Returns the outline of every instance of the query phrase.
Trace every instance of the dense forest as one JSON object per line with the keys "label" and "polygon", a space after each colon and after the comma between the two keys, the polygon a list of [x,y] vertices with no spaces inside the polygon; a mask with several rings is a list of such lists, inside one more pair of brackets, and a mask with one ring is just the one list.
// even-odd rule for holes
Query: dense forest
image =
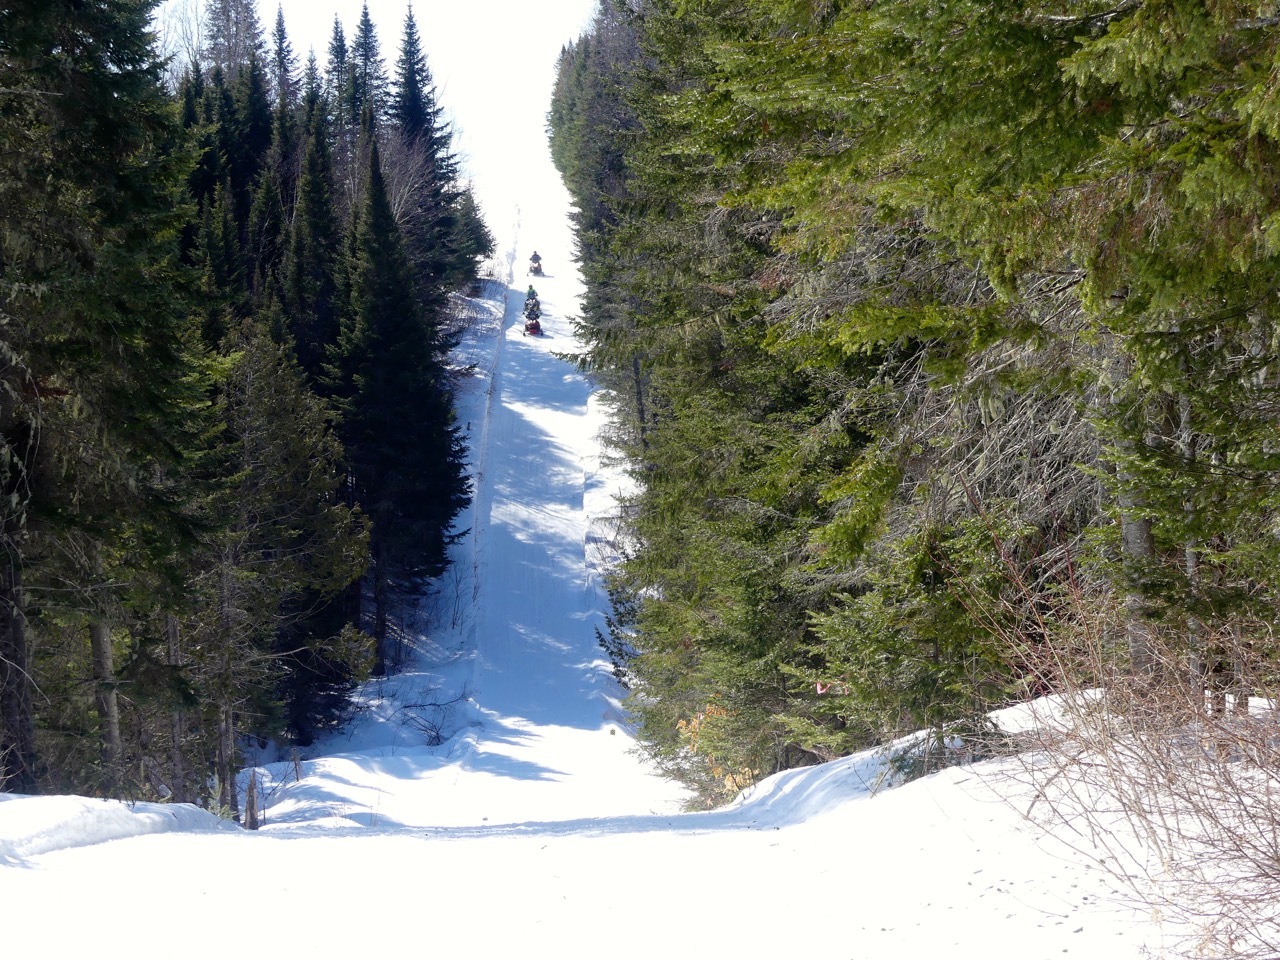
{"label": "dense forest", "polygon": [[[579,362],[611,389],[618,413],[613,443],[638,483],[625,508],[626,556],[611,580],[614,614],[602,640],[630,685],[647,744],[669,769],[714,802],[773,771],[838,756],[927,728],[897,760],[909,772],[1002,748],[986,718],[992,708],[1055,692],[1103,688],[1116,693],[1112,729],[1175,715],[1225,742],[1248,699],[1275,693],[1280,457],[1280,18],[1271,4],[1090,0],[1009,4],[984,0],[605,0],[586,33],[563,49],[548,121],[553,155],[575,198],[586,296]],[[1254,746],[1276,760],[1270,735]]]}
{"label": "dense forest", "polygon": [[3,483],[0,580],[0,791],[171,798],[234,813],[238,745],[246,734],[304,744],[340,719],[356,681],[394,668],[400,599],[444,568],[451,522],[470,498],[446,359],[459,325],[449,295],[472,283],[494,244],[459,173],[411,9],[390,71],[366,7],[349,40],[336,21],[325,61],[298,63],[281,12],[266,32],[251,0],[206,0],[187,62],[160,59],[151,0],[0,4],[0,479]]}

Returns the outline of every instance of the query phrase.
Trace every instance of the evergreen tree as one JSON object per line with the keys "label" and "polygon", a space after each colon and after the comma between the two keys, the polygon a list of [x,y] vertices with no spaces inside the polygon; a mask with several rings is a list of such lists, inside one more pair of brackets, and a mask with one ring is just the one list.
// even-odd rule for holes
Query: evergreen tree
{"label": "evergreen tree", "polygon": [[[411,4],[406,13],[399,56],[396,62],[393,92],[389,111],[391,120],[408,140],[416,141],[425,136],[435,136],[443,127],[432,81]],[[427,147],[430,153],[439,153],[439,145],[431,142]]]}
{"label": "evergreen tree", "polygon": [[235,107],[221,67],[214,67],[206,80],[198,65],[193,65],[181,82],[184,102],[191,101],[190,110],[184,106],[184,124],[190,133],[196,162],[189,178],[189,190],[194,201],[202,212],[206,210],[216,190],[222,186],[228,175],[228,165],[233,148],[229,133],[235,117]]}
{"label": "evergreen tree", "polygon": [[[327,428],[325,407],[308,390],[287,348],[275,343],[266,330],[271,320],[241,324],[227,335],[230,364],[216,397],[215,428],[204,463],[212,472],[201,558],[189,588],[195,617],[187,627],[194,659],[192,670],[199,676],[214,720],[220,805],[234,810],[236,734],[246,722],[262,733],[281,733],[277,693],[290,697],[305,690],[305,677],[283,685],[279,678],[293,660],[277,653],[276,637],[299,619],[297,600],[304,595],[333,595],[361,574],[366,558],[363,518],[339,501],[337,460],[341,451]],[[317,654],[348,663],[349,676],[360,676],[365,668],[353,634],[310,638]]]}
{"label": "evergreen tree", "polygon": [[339,18],[335,16],[333,28],[327,51],[327,61],[325,69],[325,89],[334,112],[332,119],[337,130],[342,130],[354,125],[354,121],[347,112],[344,94],[347,88],[350,68],[346,38]]}
{"label": "evergreen tree", "polygon": [[253,196],[266,166],[273,139],[273,114],[267,87],[267,80],[262,61],[254,53],[240,70],[233,91],[234,115],[230,122],[225,117],[220,121],[228,126],[227,173],[230,179],[234,198],[236,221],[242,232],[247,230]]}
{"label": "evergreen tree", "polygon": [[331,193],[332,166],[326,112],[320,108],[312,109],[293,219],[283,269],[285,318],[300,365],[313,384],[321,384],[324,362],[337,341],[340,306],[338,280],[342,247],[342,235]]}
{"label": "evergreen tree", "polygon": [[205,344],[217,345],[230,326],[229,321],[246,316],[251,302],[249,279],[245,271],[238,229],[234,217],[229,180],[217,190],[204,210],[196,263],[202,271],[202,302],[203,316],[202,339]]}
{"label": "evergreen tree", "polygon": [[288,37],[282,7],[278,4],[276,19],[272,32],[272,80],[278,108],[291,110],[296,106],[298,97],[297,86],[297,60]]}
{"label": "evergreen tree", "polygon": [[277,179],[273,174],[262,177],[255,192],[249,218],[246,269],[254,302],[262,307],[269,297],[274,297],[278,288],[278,272],[283,255],[284,227],[287,217]]}
{"label": "evergreen tree", "polygon": [[0,239],[0,302],[6,362],[0,399],[5,511],[0,519],[0,542],[6,554],[0,586],[0,788],[24,793],[38,789],[40,772],[28,655],[40,618],[27,607],[28,590],[41,588],[40,558],[55,556],[76,535],[94,544],[129,521],[172,530],[181,522],[161,486],[175,466],[178,439],[189,410],[190,359],[185,349],[182,276],[176,262],[183,170],[178,162],[177,114],[163,87],[163,66],[152,46],[151,3],[87,5],[56,0],[36,11],[9,10],[0,42],[0,212],[7,227]]}
{"label": "evergreen tree", "polygon": [[353,122],[359,121],[367,110],[371,115],[375,124],[381,121],[387,108],[389,84],[375,28],[365,2],[348,53],[348,69],[344,94],[346,117]]}
{"label": "evergreen tree", "polygon": [[458,162],[452,151],[451,134],[443,118],[411,8],[407,11],[389,114],[391,135],[384,137],[384,164],[389,191],[409,201],[394,204],[419,284],[419,296],[430,311],[446,290],[458,288],[475,280],[479,260],[488,255],[491,239],[473,200],[458,184]]}
{"label": "evergreen tree", "polygon": [[[632,511],[638,543],[614,585],[622,609],[615,649],[629,649],[649,738],[711,791],[708,769],[759,768],[752,736],[764,711],[802,757],[843,752],[922,726],[979,725],[988,707],[1020,692],[1051,690],[1081,623],[1062,598],[1082,590],[1124,621],[1129,641],[1107,665],[1156,683],[1164,663],[1199,691],[1205,664],[1224,655],[1207,638],[1250,636],[1267,617],[1274,546],[1250,534],[1275,522],[1264,412],[1274,407],[1271,306],[1274,120],[1274,25],[1225,8],[1170,4],[1023,11],[988,2],[807,5],[703,0],[602,7],[589,34],[563,51],[550,117],[553,154],[575,195],[586,279],[583,360],[631,401],[620,431],[644,484]],[[716,559],[726,555],[770,585],[750,588],[815,616],[791,635],[740,616],[762,601],[731,581]],[[1239,677],[1271,672],[1264,642],[1230,666]],[[745,558],[789,554],[803,562],[773,569]],[[764,662],[781,670],[782,683],[757,683]],[[759,518],[739,529],[732,513]]]}
{"label": "evergreen tree", "polygon": [[478,265],[493,255],[496,249],[496,240],[484,220],[482,213],[470,186],[466,186],[459,192],[455,205],[456,228],[452,245],[457,249],[457,262],[466,269],[455,276],[454,286],[460,287],[476,279],[478,272]]}
{"label": "evergreen tree", "polygon": [[391,606],[396,589],[409,587],[443,569],[450,523],[467,500],[462,453],[439,355],[439,336],[420,308],[399,230],[386,194],[377,142],[370,144],[365,195],[354,234],[352,260],[349,266],[350,298],[331,367],[330,388],[341,412],[340,430],[358,501],[373,522],[371,579],[374,604],[372,633],[376,641],[375,673],[387,670],[386,640]]}
{"label": "evergreen tree", "polygon": [[204,33],[205,37],[203,54],[206,62],[212,66],[220,67],[231,81],[238,79],[239,71],[253,59],[261,60],[265,53],[263,33],[256,9],[256,0],[206,0],[205,7]]}
{"label": "evergreen tree", "polygon": [[319,109],[328,109],[322,79],[315,53],[311,50],[304,69],[301,88],[300,114],[297,121],[298,127],[304,131],[309,130],[314,120],[314,114]]}
{"label": "evergreen tree", "polygon": [[[368,534],[357,501],[380,518],[379,563],[370,571],[375,625],[384,639],[396,594],[442,568],[449,524],[467,496],[443,363],[448,263],[459,262],[460,238],[412,261],[392,210],[434,225],[451,219],[472,261],[490,240],[444,156],[442,180],[413,179],[437,160],[418,145],[389,198],[384,158],[407,141],[384,130],[389,151],[372,151],[373,109],[336,129],[331,112],[349,88],[345,41],[329,97],[313,56],[297,85],[280,11],[268,55],[251,4],[218,0],[204,6],[212,40],[204,63],[192,63],[169,97],[151,42],[147,1],[92,4],[56,0],[43,12],[8,11],[0,41],[0,324],[7,363],[0,379],[3,576],[0,580],[0,789],[74,791],[230,805],[237,737],[247,731],[306,740],[342,717],[346,694],[367,669],[368,641],[355,627]],[[341,406],[345,460],[329,431],[330,399]],[[360,38],[376,63],[376,41],[366,12]]]}

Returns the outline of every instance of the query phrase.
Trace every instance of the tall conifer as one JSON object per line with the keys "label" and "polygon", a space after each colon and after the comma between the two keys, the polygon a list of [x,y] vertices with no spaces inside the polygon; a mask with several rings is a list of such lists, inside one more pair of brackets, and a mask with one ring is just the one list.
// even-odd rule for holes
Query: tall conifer
{"label": "tall conifer", "polygon": [[[390,119],[411,142],[426,136],[434,135],[440,123],[440,110],[435,101],[435,92],[411,4],[406,13],[399,56],[396,62],[393,91],[390,107]],[[428,146],[429,152],[436,153],[436,144]]]}
{"label": "tall conifer", "polygon": [[261,60],[266,53],[261,25],[257,15],[256,0],[206,0],[204,23],[204,57],[207,63],[220,67],[231,80],[237,79],[240,70],[254,58]]}
{"label": "tall conifer", "polygon": [[349,68],[348,46],[340,19],[335,15],[333,26],[327,48],[327,57],[324,70],[324,86],[333,112],[331,118],[337,130],[341,131],[351,124],[345,108],[344,94],[347,88]]}
{"label": "tall conifer", "polygon": [[158,487],[173,470],[188,410],[191,364],[185,350],[182,276],[176,264],[181,170],[176,161],[178,130],[149,27],[152,3],[83,4],[53,0],[36,13],[24,7],[9,11],[0,38],[0,213],[7,227],[0,239],[0,307],[6,358],[0,400],[4,509],[0,522],[0,725],[0,789],[25,792],[37,789],[40,772],[31,701],[30,640],[26,589],[40,580],[34,557],[48,554],[74,530],[91,540],[145,515],[149,525],[173,526],[172,502]]}
{"label": "tall conifer", "polygon": [[395,590],[443,569],[448,527],[468,497],[462,466],[462,451],[437,350],[439,336],[420,309],[398,227],[388,201],[376,141],[370,145],[366,187],[349,267],[350,300],[332,365],[333,392],[341,413],[341,433],[360,504],[373,521],[372,552],[373,634],[378,643],[375,670],[386,670],[388,620]]}
{"label": "tall conifer", "polygon": [[346,90],[346,108],[351,119],[358,120],[367,109],[373,116],[375,123],[382,119],[387,108],[389,83],[375,27],[365,2],[351,42],[348,56],[349,62]]}
{"label": "tall conifer", "polygon": [[233,89],[235,113],[228,132],[228,171],[233,191],[237,223],[243,231],[247,228],[253,196],[267,163],[273,140],[273,113],[263,61],[254,53],[240,71]]}
{"label": "tall conifer", "polygon": [[311,113],[311,121],[307,131],[296,205],[283,267],[285,316],[300,365],[313,384],[322,383],[324,364],[337,339],[339,307],[338,276],[342,246],[342,235],[331,192],[332,164],[326,111],[317,107]]}
{"label": "tall conifer", "polygon": [[297,60],[288,37],[282,6],[278,5],[275,23],[272,32],[272,46],[271,57],[273,90],[277,101],[277,106],[295,107],[298,99],[297,82]]}
{"label": "tall conifer", "polygon": [[[305,594],[333,595],[361,573],[365,561],[363,520],[337,498],[339,448],[329,430],[323,405],[307,388],[290,351],[267,334],[274,322],[268,309],[260,318],[237,325],[225,338],[230,361],[217,395],[204,465],[211,473],[201,540],[201,563],[189,583],[196,615],[186,628],[193,641],[193,667],[216,718],[217,772],[222,804],[234,808],[233,782],[237,732],[247,723],[265,732],[276,723],[276,693],[291,695],[306,684],[280,685],[279,677],[290,661],[275,657],[277,635],[301,618],[296,600]],[[334,636],[311,638],[315,648],[341,660]],[[355,673],[362,671],[356,656],[350,666]]]}

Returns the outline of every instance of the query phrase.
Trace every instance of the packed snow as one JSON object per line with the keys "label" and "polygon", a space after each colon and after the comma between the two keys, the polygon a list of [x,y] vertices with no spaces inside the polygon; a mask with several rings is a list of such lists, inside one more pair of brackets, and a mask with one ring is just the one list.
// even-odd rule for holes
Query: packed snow
{"label": "packed snow", "polygon": [[[582,285],[574,265],[568,198],[546,155],[543,120],[558,45],[577,36],[592,3],[496,4],[522,15],[491,18],[484,43],[498,52],[515,43],[537,82],[526,84],[512,63],[489,61],[485,70],[523,104],[513,119],[499,92],[466,100],[466,78],[442,70],[449,32],[426,27],[453,5],[474,25],[477,5],[415,4],[432,63],[464,130],[506,129],[507,150],[470,158],[478,195],[500,242],[500,279],[471,303],[472,330],[458,350],[460,420],[468,437],[475,490],[449,575],[412,612],[400,673],[365,685],[351,725],[301,755],[264,754],[239,786],[255,790],[266,824],[254,833],[191,806],[0,795],[0,903],[4,903],[6,955],[60,957],[110,948],[195,958],[245,954],[272,956],[433,955],[461,949],[469,956],[846,958],[1002,957],[1125,960],[1160,952],[1161,931],[1077,837],[1048,837],[1023,816],[1031,801],[1011,765],[962,766],[896,787],[875,751],[770,778],[723,810],[683,814],[684,790],[658,776],[642,755],[594,629],[603,622],[617,474],[602,461],[597,436],[607,416],[597,390],[560,355],[571,351]],[[544,336],[524,336],[520,310],[530,281],[542,298]],[[524,266],[535,247],[545,258],[547,277],[530,278]],[[331,25],[334,4],[314,2],[308,15]],[[506,36],[534,15],[538,30]],[[341,6],[345,22],[354,23],[358,2]]]}

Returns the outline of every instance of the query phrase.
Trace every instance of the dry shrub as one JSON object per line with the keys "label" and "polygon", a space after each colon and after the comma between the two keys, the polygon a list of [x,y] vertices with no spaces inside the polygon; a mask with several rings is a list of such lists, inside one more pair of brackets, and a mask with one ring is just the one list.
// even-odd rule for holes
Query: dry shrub
{"label": "dry shrub", "polygon": [[1035,799],[1027,811],[1032,820],[1094,857],[1165,923],[1177,941],[1176,954],[1190,957],[1274,958],[1280,955],[1280,731],[1277,721],[1273,645],[1269,624],[1237,623],[1210,632],[1200,627],[1193,647],[1184,631],[1141,628],[1156,657],[1154,668],[1136,675],[1128,663],[1124,604],[1077,593],[1057,598],[1063,612],[1053,622],[1067,633],[1039,649],[1051,650],[1042,666],[1058,694],[1041,702],[1020,770]]}

